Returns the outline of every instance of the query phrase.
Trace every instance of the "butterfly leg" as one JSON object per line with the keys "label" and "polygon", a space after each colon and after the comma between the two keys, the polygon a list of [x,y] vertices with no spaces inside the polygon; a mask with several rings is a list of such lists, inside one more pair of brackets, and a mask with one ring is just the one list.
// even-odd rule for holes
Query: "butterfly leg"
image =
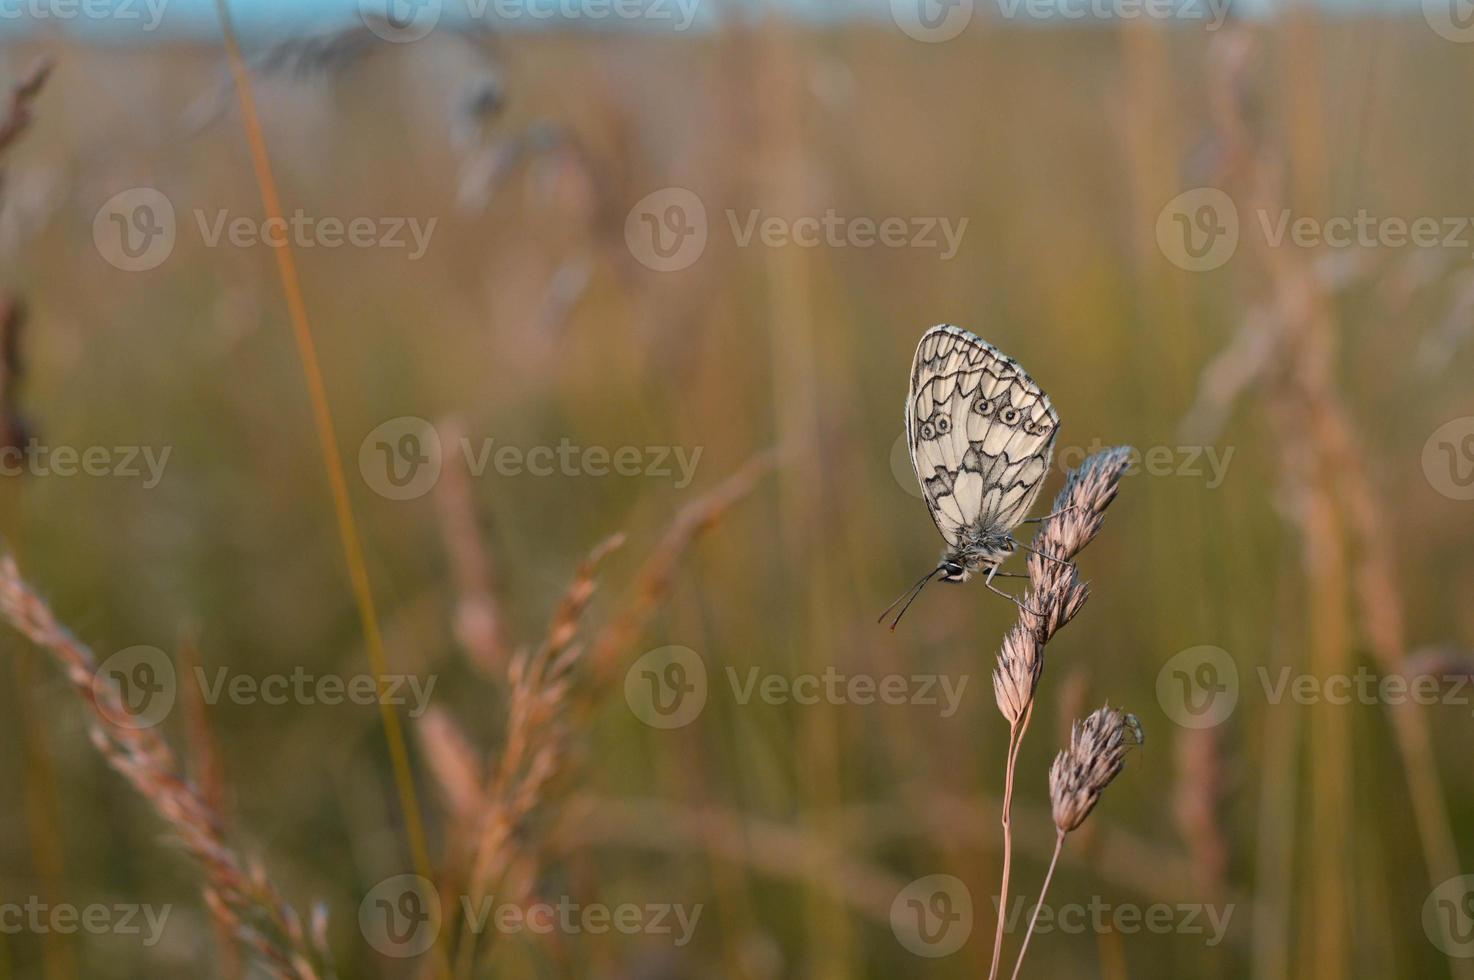
{"label": "butterfly leg", "polygon": [[1015,596],[994,586],[990,581],[991,575],[989,579],[985,579],[984,583],[989,590],[1003,597],[1008,599],[1016,605],[1023,611],[1035,616],[1042,615],[1036,611],[1030,608],[1021,600]]}
{"label": "butterfly leg", "polygon": [[1047,560],[1053,561],[1059,564],[1069,567],[1073,567],[1073,562],[1069,561],[1047,554],[1020,542],[1016,542],[1020,548]]}
{"label": "butterfly leg", "polygon": [[1078,505],[1072,504],[1064,509],[1041,517],[1026,519],[1020,522],[1021,524],[1034,523],[1039,523],[1065,514],[1072,510],[1077,509]]}

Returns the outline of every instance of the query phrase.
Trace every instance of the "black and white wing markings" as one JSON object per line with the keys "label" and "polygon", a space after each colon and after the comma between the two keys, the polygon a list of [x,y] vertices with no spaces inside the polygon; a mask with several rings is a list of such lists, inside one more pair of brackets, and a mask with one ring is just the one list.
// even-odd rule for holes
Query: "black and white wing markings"
{"label": "black and white wing markings", "polygon": [[914,358],[905,415],[908,441],[914,468],[933,519],[949,544],[956,545],[964,529],[973,525],[1010,530],[1026,517],[1043,485],[1059,420],[1047,396],[1016,362],[967,330],[944,324],[931,328],[921,339]]}

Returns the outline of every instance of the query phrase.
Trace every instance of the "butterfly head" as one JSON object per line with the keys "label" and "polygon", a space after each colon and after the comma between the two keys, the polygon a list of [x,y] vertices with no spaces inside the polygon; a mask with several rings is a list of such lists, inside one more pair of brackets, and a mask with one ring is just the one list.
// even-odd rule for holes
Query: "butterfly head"
{"label": "butterfly head", "polygon": [[942,581],[953,582],[964,582],[970,577],[971,572],[961,561],[948,557],[944,557],[938,566]]}
{"label": "butterfly head", "polygon": [[973,574],[992,570],[1000,565],[1017,551],[1017,543],[1009,533],[986,532],[945,551],[937,568],[943,582],[966,582]]}
{"label": "butterfly head", "polygon": [[892,603],[880,616],[882,622],[891,609],[901,604],[901,609],[891,624],[892,632],[916,597],[929,581],[936,580],[958,583],[967,581],[973,574],[986,570],[990,573],[1016,550],[1017,544],[1008,533],[985,533],[944,552],[937,566],[925,575],[909,590]]}

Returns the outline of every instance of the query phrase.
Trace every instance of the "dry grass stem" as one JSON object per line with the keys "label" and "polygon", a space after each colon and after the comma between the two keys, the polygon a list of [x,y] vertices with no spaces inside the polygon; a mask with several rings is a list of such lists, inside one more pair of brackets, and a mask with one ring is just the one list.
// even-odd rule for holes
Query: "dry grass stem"
{"label": "dry grass stem", "polygon": [[[435,496],[444,546],[450,561],[451,577],[456,589],[457,603],[454,616],[455,636],[474,664],[490,677],[499,679],[505,675],[510,646],[500,595],[497,571],[486,548],[476,518],[470,476],[462,454],[448,453],[436,486]],[[461,445],[465,435],[464,424],[457,418],[441,421],[438,430],[441,446]]]}
{"label": "dry grass stem", "polygon": [[[1238,335],[1204,373],[1198,401],[1185,422],[1200,431],[1222,425],[1237,398],[1254,386],[1274,437],[1287,519],[1301,537],[1301,571],[1306,585],[1307,633],[1304,643],[1312,672],[1329,677],[1348,669],[1355,621],[1385,671],[1399,671],[1405,658],[1404,613],[1382,503],[1374,488],[1356,434],[1359,430],[1337,382],[1339,331],[1333,293],[1352,266],[1331,267],[1305,258],[1300,250],[1272,248],[1254,239],[1254,251],[1268,295]],[[1349,731],[1345,713],[1321,710],[1311,714],[1309,824],[1317,829],[1307,842],[1305,860],[1312,887],[1303,970],[1318,976],[1337,977],[1350,969],[1352,954],[1345,940],[1353,925],[1344,869],[1352,847]],[[1245,213],[1272,214],[1296,202],[1295,192],[1325,186],[1316,154],[1290,153],[1265,136],[1255,105],[1254,64],[1261,50],[1253,33],[1241,27],[1216,36],[1209,50],[1213,130],[1226,151],[1219,178]],[[1427,719],[1415,706],[1403,703],[1388,706],[1431,883],[1460,874],[1458,852],[1431,746]],[[1320,135],[1314,58],[1295,62],[1291,122],[1299,140],[1290,149],[1304,151]],[[1458,978],[1474,978],[1474,962],[1450,957],[1449,967]],[[1264,949],[1258,959],[1278,958],[1277,970],[1288,969],[1286,952]]]}
{"label": "dry grass stem", "polygon": [[1068,475],[1049,516],[1043,519],[1034,539],[1028,563],[1031,588],[1023,599],[1018,623],[1005,637],[993,675],[995,701],[1011,727],[1005,765],[1005,785],[1001,820],[1004,840],[998,916],[989,980],[997,977],[1001,960],[1004,923],[1012,865],[1012,804],[1018,754],[1032,714],[1034,699],[1043,670],[1045,646],[1055,633],[1078,614],[1090,594],[1087,585],[1081,581],[1072,559],[1084,549],[1103,526],[1105,511],[1114,499],[1129,462],[1130,450],[1125,447],[1116,447],[1092,455]]}
{"label": "dry grass stem", "polygon": [[172,750],[154,727],[132,727],[120,722],[130,716],[116,681],[98,672],[94,653],[57,622],[50,608],[22,578],[14,559],[6,555],[0,562],[0,615],[22,634],[55,657],[88,710],[91,740],[113,768],[126,777],[171,828],[205,875],[204,896],[211,913],[229,927],[246,952],[273,976],[290,980],[313,980],[324,975],[319,965],[326,962],[321,932],[325,925],[318,916],[309,930],[258,867],[246,865],[224,839],[220,815],[184,777]]}
{"label": "dry grass stem", "polygon": [[[454,825],[463,826],[474,817],[480,804],[485,783],[485,766],[469,737],[449,713],[440,707],[431,707],[424,714],[418,728],[419,742],[442,799]],[[458,840],[461,835],[453,831],[447,837],[453,841]]]}
{"label": "dry grass stem", "polygon": [[[579,567],[550,624],[545,640],[535,652],[522,651],[513,657],[508,672],[509,698],[505,740],[498,760],[481,793],[465,891],[473,903],[480,901],[529,855],[522,834],[523,824],[542,801],[544,788],[562,771],[568,756],[569,730],[567,704],[573,681],[572,673],[585,649],[575,642],[582,618],[596,590],[595,573],[600,562],[623,543],[623,535],[614,535],[595,548]],[[456,957],[456,975],[469,975],[477,955],[474,937],[467,931],[460,936]],[[511,889],[510,899],[519,900],[529,885],[530,870],[524,869]]]}
{"label": "dry grass stem", "polygon": [[1221,896],[1226,889],[1229,851],[1219,812],[1225,788],[1218,731],[1211,729],[1182,729],[1177,732],[1175,749],[1177,782],[1173,810],[1178,828],[1191,856],[1197,887],[1207,895]]}
{"label": "dry grass stem", "polygon": [[1029,944],[1056,868],[1066,835],[1082,826],[1096,806],[1104,790],[1122,770],[1126,753],[1139,742],[1140,730],[1134,717],[1106,705],[1072,727],[1069,747],[1058,754],[1050,770],[1050,789],[1052,813],[1056,829],[1055,848],[1032,916],[1018,955],[1012,977],[1017,980]]}
{"label": "dry grass stem", "polygon": [[35,61],[22,78],[12,86],[10,103],[4,117],[0,119],[0,152],[6,151],[25,131],[33,120],[32,106],[53,68],[50,58],[42,58]]}
{"label": "dry grass stem", "polygon": [[712,490],[683,507],[669,525],[662,539],[642,567],[620,612],[600,630],[594,641],[590,659],[595,686],[603,686],[618,668],[620,658],[628,651],[646,622],[668,592],[675,570],[684,554],[698,536],[718,523],[729,510],[748,495],[756,483],[775,466],[775,453],[770,449],[752,457],[737,471]]}
{"label": "dry grass stem", "polygon": [[[596,590],[595,574],[602,560],[625,541],[623,535],[613,536],[594,549],[580,565],[536,649],[511,655],[506,666],[507,715],[504,740],[493,763],[487,765],[459,725],[446,713],[432,709],[421,722],[418,740],[450,817],[441,891],[456,901],[461,894],[478,903],[493,890],[513,902],[533,894],[543,855],[530,830],[535,812],[548,810],[553,796],[549,787],[570,769],[574,729],[589,712],[630,644],[668,592],[675,568],[696,537],[716,524],[773,464],[770,452],[754,457],[735,474],[679,512],[640,571],[620,612],[589,641],[579,640],[587,610]],[[480,546],[460,539],[477,535],[468,485],[452,486],[441,493],[442,526],[457,580],[462,612],[477,608],[501,620],[490,564]],[[468,931],[450,938],[456,976],[469,977],[490,947]],[[489,632],[463,636],[463,643],[484,668],[507,648],[499,629],[494,639]],[[442,441],[455,439],[455,423],[443,423]],[[485,625],[486,615],[473,617]]]}

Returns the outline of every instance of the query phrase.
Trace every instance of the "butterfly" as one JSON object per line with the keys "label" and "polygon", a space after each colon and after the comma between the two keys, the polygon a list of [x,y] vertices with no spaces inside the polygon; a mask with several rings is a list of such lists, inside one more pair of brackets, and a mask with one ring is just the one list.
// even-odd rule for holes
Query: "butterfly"
{"label": "butterfly", "polygon": [[967,330],[947,323],[929,328],[918,343],[912,366],[904,416],[910,458],[930,513],[947,546],[938,565],[880,614],[881,622],[894,606],[906,600],[891,626],[892,631],[924,586],[938,576],[946,582],[965,582],[975,574],[986,573],[986,587],[1018,603],[1017,599],[991,584],[1004,561],[1020,547],[1011,532],[1024,521],[1038,496],[1049,468],[1059,419],[1047,395],[1014,360]]}

